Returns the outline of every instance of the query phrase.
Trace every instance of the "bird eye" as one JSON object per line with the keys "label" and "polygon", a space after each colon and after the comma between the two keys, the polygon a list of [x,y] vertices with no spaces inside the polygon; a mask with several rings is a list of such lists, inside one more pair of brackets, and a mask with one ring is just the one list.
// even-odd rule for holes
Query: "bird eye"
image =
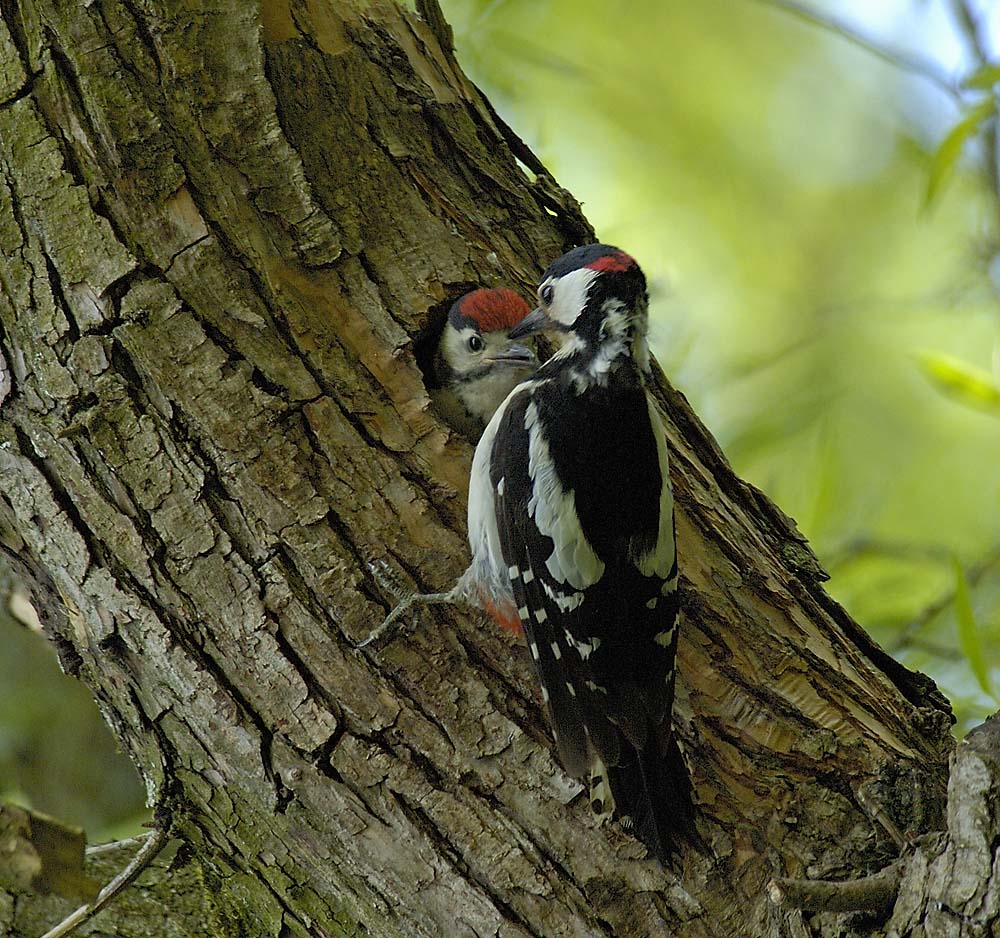
{"label": "bird eye", "polygon": [[474,352],[481,351],[484,347],[484,343],[481,337],[477,335],[473,335],[469,337],[467,344],[469,349]]}
{"label": "bird eye", "polygon": [[551,304],[554,293],[554,289],[552,285],[545,285],[540,289],[539,294],[541,301],[546,305]]}

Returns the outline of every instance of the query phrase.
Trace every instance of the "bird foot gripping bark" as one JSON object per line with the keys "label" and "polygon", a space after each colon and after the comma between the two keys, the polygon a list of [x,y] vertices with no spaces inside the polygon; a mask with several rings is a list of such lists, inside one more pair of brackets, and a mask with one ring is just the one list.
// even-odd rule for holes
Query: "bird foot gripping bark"
{"label": "bird foot gripping bark", "polygon": [[369,565],[369,569],[380,586],[392,595],[398,602],[384,619],[357,647],[365,648],[378,642],[383,636],[399,627],[400,621],[406,612],[416,606],[452,603],[458,603],[462,601],[461,591],[458,585],[446,592],[425,594],[413,592],[407,593],[399,589],[397,584],[392,582],[385,566]]}

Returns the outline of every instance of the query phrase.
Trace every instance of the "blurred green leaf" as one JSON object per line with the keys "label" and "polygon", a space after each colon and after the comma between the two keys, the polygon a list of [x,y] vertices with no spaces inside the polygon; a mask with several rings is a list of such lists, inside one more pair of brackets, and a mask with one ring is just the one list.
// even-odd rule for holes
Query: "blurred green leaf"
{"label": "blurred green leaf", "polygon": [[130,760],[119,752],[86,685],[60,672],[53,645],[14,620],[5,604],[0,602],[0,731],[0,796],[57,816],[72,824],[86,828],[96,840],[102,838],[109,827],[131,819],[142,807],[146,796]]}
{"label": "blurred green leaf", "polygon": [[944,183],[950,176],[966,141],[975,135],[985,121],[996,113],[996,99],[990,96],[975,104],[967,113],[948,133],[939,146],[932,159],[923,208],[929,207],[940,192]]}
{"label": "blurred green leaf", "polygon": [[944,394],[961,403],[994,413],[1000,414],[1000,386],[989,372],[950,356],[936,352],[928,351],[918,354],[918,361],[925,376]]}
{"label": "blurred green leaf", "polygon": [[985,64],[979,68],[962,83],[962,87],[967,89],[990,90],[995,84],[1000,83],[1000,65]]}
{"label": "blurred green leaf", "polygon": [[955,589],[954,606],[960,642],[970,666],[980,686],[985,693],[993,695],[990,672],[980,639],[980,635],[971,603],[968,582],[961,564],[956,558],[954,562],[956,584]]}
{"label": "blurred green leaf", "polygon": [[55,895],[89,903],[97,896],[101,885],[84,872],[84,862],[86,838],[82,829],[62,822],[47,815],[12,805],[0,805],[0,839],[4,844],[4,861],[0,876],[5,889]]}

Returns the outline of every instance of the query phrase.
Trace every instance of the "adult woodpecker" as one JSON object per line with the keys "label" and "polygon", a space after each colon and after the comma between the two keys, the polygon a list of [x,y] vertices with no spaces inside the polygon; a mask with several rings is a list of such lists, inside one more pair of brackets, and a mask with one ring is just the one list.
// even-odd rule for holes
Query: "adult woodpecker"
{"label": "adult woodpecker", "polygon": [[496,601],[513,593],[564,768],[576,776],[591,775],[591,795],[596,812],[622,817],[654,853],[666,857],[679,830],[689,827],[691,792],[672,728],[678,605],[673,503],[664,430],[647,388],[651,373],[647,338],[647,295],[644,274],[631,256],[609,245],[593,244],[570,251],[546,269],[538,290],[539,306],[512,331],[514,336],[545,327],[566,335],[559,351],[499,407],[477,447],[470,481],[469,536],[474,558],[463,580]]}
{"label": "adult woodpecker", "polygon": [[526,345],[511,338],[510,333],[529,313],[531,307],[516,293],[508,288],[478,289],[464,295],[452,305],[438,344],[433,365],[435,387],[431,387],[431,396],[444,419],[473,441],[477,440],[495,411],[514,387],[533,372],[538,364],[534,351]]}
{"label": "adult woodpecker", "polygon": [[483,607],[513,604],[525,633],[562,763],[571,774],[590,778],[591,803],[598,815],[619,817],[656,854],[664,859],[676,845],[676,834],[691,831],[690,784],[671,728],[678,610],[673,504],[664,431],[647,387],[650,376],[645,278],[633,258],[616,248],[598,243],[570,251],[547,268],[538,290],[539,306],[509,332],[513,339],[547,327],[566,335],[560,350],[500,404],[476,448],[470,483],[468,522],[472,563],[451,592],[408,599],[368,641],[375,639],[413,602],[465,601]]}

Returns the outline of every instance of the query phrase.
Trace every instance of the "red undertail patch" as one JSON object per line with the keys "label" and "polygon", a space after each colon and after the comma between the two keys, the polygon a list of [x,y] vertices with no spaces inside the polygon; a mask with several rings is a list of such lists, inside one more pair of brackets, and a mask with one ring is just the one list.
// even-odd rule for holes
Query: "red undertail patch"
{"label": "red undertail patch", "polygon": [[504,630],[510,632],[519,638],[523,638],[524,632],[515,606],[511,603],[504,603],[499,606],[488,599],[484,599],[483,608],[500,626]]}

